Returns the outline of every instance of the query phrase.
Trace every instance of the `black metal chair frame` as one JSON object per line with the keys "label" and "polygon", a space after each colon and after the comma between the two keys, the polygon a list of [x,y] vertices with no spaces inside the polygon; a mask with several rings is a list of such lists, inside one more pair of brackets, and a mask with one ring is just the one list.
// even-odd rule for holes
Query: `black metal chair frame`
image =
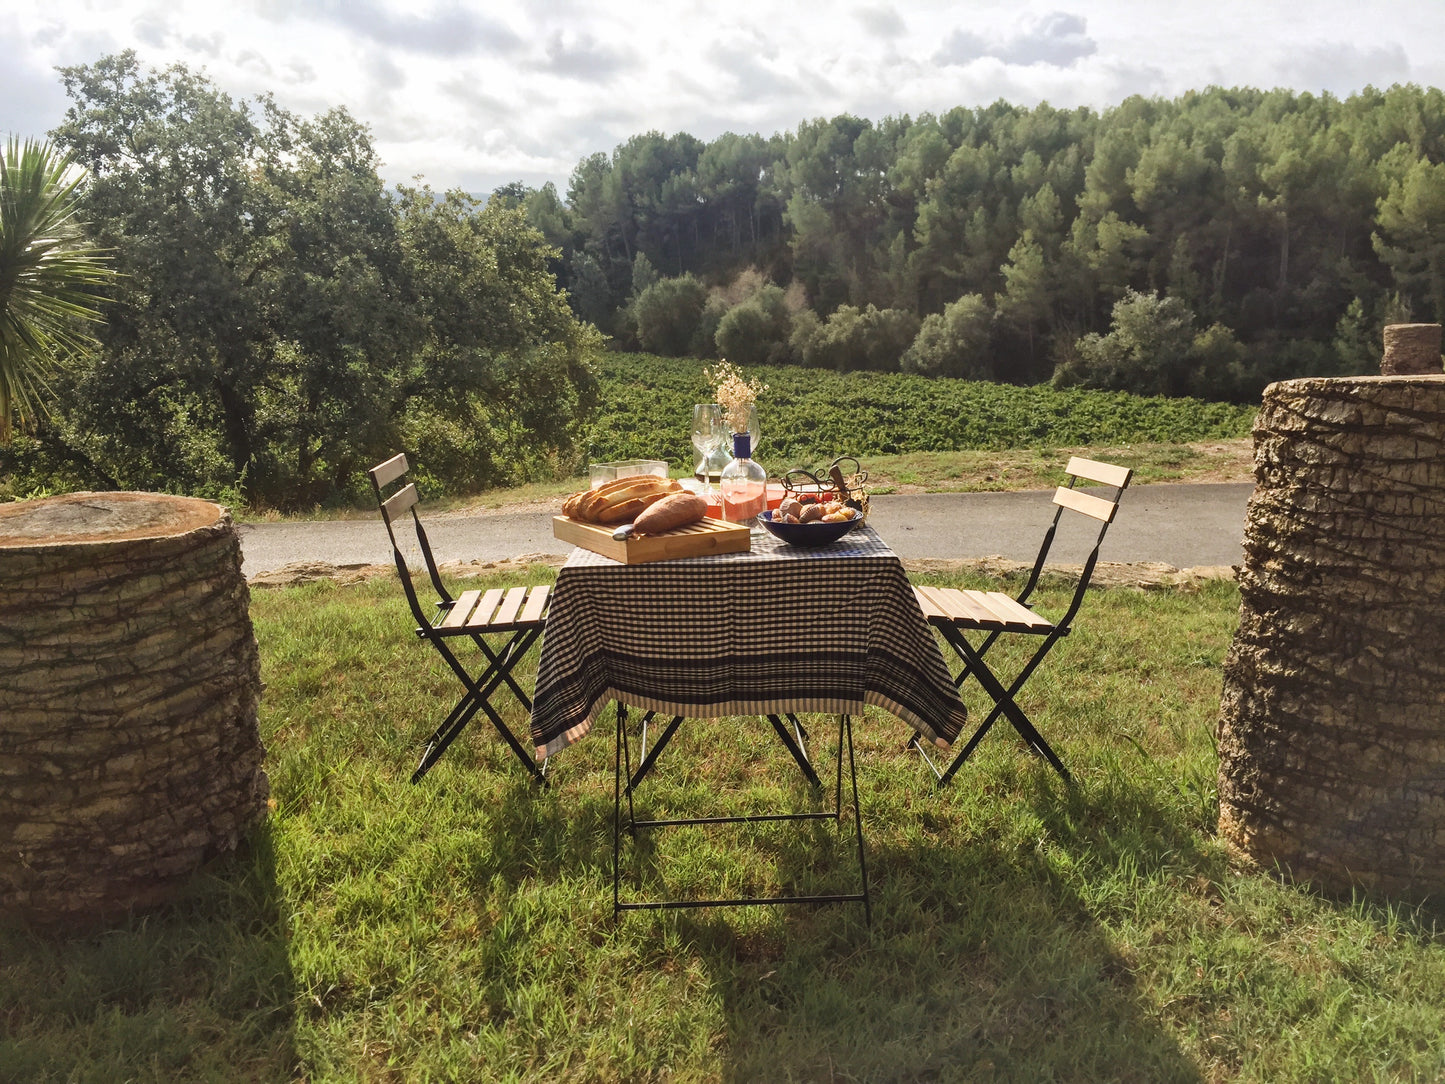
{"label": "black metal chair frame", "polygon": [[[960,621],[930,616],[930,623],[937,628],[962,661],[963,667],[953,680],[958,688],[972,674],[995,704],[947,768],[941,770],[927,752],[919,734],[915,732],[906,745],[915,748],[936,777],[939,788],[945,787],[1000,717],[1006,718],[1033,752],[1047,761],[1067,783],[1073,781],[1068,770],[1016,701],[1021,688],[1056,643],[1071,632],[1072,623],[1082,603],[1098,560],[1100,548],[1133,471],[1074,457],[1068,463],[1069,484],[1055,491],[1056,510],[1024,587],[1013,601],[1031,611],[1029,600],[1041,576],[1064,511],[1069,508],[1100,520],[1100,527],[1065,615],[1056,624],[1040,618],[1036,623],[988,628],[986,637],[976,646],[964,635]],[[984,655],[1006,633],[1044,637],[1038,647],[1007,686],[984,661]],[[1107,480],[1113,495],[1103,499],[1074,490],[1080,477],[1093,481]],[[1103,505],[1113,506],[1105,514]]]}
{"label": "black metal chair frame", "polygon": [[[871,907],[853,747],[851,715],[839,715],[834,808],[815,812],[672,819],[638,819],[633,799],[635,789],[648,774],[684,719],[674,715],[650,750],[647,746],[647,727],[656,714],[648,710],[642,717],[638,765],[634,772],[627,729],[627,707],[619,700],[616,705],[616,741],[614,771],[613,888],[614,919],[624,911],[701,908],[715,906],[778,905],[792,903],[818,904],[863,902],[866,922],[871,926]],[[655,829],[675,826],[790,821],[840,820],[842,808],[843,752],[846,739],[861,888],[858,893],[623,902],[620,892],[621,836],[624,830],[635,839],[639,829]],[[823,786],[806,751],[807,733],[793,713],[785,714],[792,732],[779,715],[766,715],[806,779],[815,789]],[[624,797],[627,805],[625,822],[622,807]]]}
{"label": "black metal chair frame", "polygon": [[[547,787],[546,760],[539,766],[492,705],[491,696],[505,684],[530,715],[533,701],[512,675],[512,668],[540,637],[543,625],[542,616],[501,623],[483,630],[463,624],[450,626],[443,623],[458,603],[443,585],[428,539],[417,511],[418,496],[414,482],[398,488],[388,497],[383,497],[384,488],[405,477],[409,465],[402,453],[368,471],[393,549],[395,564],[409,605],[417,622],[416,635],[432,644],[467,690],[426,742],[410,782],[419,783],[479,710],[485,714],[496,731],[537,784]],[[393,518],[410,510],[419,547],[437,599],[433,616],[427,618],[394,531]],[[479,672],[471,674],[448,643],[459,638],[472,641],[485,660]],[[499,647],[494,647],[486,638],[506,637]]]}

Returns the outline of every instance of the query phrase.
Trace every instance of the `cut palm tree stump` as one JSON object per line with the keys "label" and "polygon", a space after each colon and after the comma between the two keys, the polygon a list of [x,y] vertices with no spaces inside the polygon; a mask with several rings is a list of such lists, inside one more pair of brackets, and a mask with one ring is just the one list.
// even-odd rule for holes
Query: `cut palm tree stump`
{"label": "cut palm tree stump", "polygon": [[1220,726],[1219,833],[1236,857],[1339,892],[1358,886],[1413,894],[1445,891],[1445,469],[1445,375],[1290,380],[1267,387],[1255,427],[1256,487],[1247,511],[1240,625],[1226,662]]}
{"label": "cut palm tree stump", "polygon": [[227,510],[207,501],[145,493],[86,493],[0,506],[0,913],[43,923],[90,923],[167,901],[203,862],[232,848],[266,812],[268,789],[257,722],[260,674],[237,535]]}

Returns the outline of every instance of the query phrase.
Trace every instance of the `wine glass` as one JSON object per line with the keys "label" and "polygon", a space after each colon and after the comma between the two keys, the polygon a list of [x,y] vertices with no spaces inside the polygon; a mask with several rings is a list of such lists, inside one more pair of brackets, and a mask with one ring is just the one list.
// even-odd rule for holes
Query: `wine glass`
{"label": "wine glass", "polygon": [[727,435],[720,405],[714,404],[695,404],[693,415],[691,441],[701,461],[696,472],[701,474],[704,486],[704,497],[711,496],[711,461],[724,446]]}

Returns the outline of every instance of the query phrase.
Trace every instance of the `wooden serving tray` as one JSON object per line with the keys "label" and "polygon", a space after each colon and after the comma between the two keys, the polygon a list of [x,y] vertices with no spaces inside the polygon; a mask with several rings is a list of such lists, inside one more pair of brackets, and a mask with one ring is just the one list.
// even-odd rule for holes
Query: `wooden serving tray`
{"label": "wooden serving tray", "polygon": [[633,564],[718,553],[750,552],[750,535],[747,527],[709,517],[695,523],[659,534],[633,537],[620,541],[611,538],[616,526],[599,526],[562,516],[554,516],[553,531],[556,538],[590,550],[625,564]]}

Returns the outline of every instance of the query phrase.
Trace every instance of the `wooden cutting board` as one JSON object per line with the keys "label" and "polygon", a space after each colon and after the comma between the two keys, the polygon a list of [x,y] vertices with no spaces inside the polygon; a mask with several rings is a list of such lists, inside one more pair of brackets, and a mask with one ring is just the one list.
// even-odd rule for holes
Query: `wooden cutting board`
{"label": "wooden cutting board", "polygon": [[563,516],[554,516],[553,521],[554,537],[626,564],[633,564],[718,553],[750,552],[750,535],[747,527],[709,517],[690,525],[659,534],[627,538],[621,541],[611,538],[615,527],[593,525]]}

